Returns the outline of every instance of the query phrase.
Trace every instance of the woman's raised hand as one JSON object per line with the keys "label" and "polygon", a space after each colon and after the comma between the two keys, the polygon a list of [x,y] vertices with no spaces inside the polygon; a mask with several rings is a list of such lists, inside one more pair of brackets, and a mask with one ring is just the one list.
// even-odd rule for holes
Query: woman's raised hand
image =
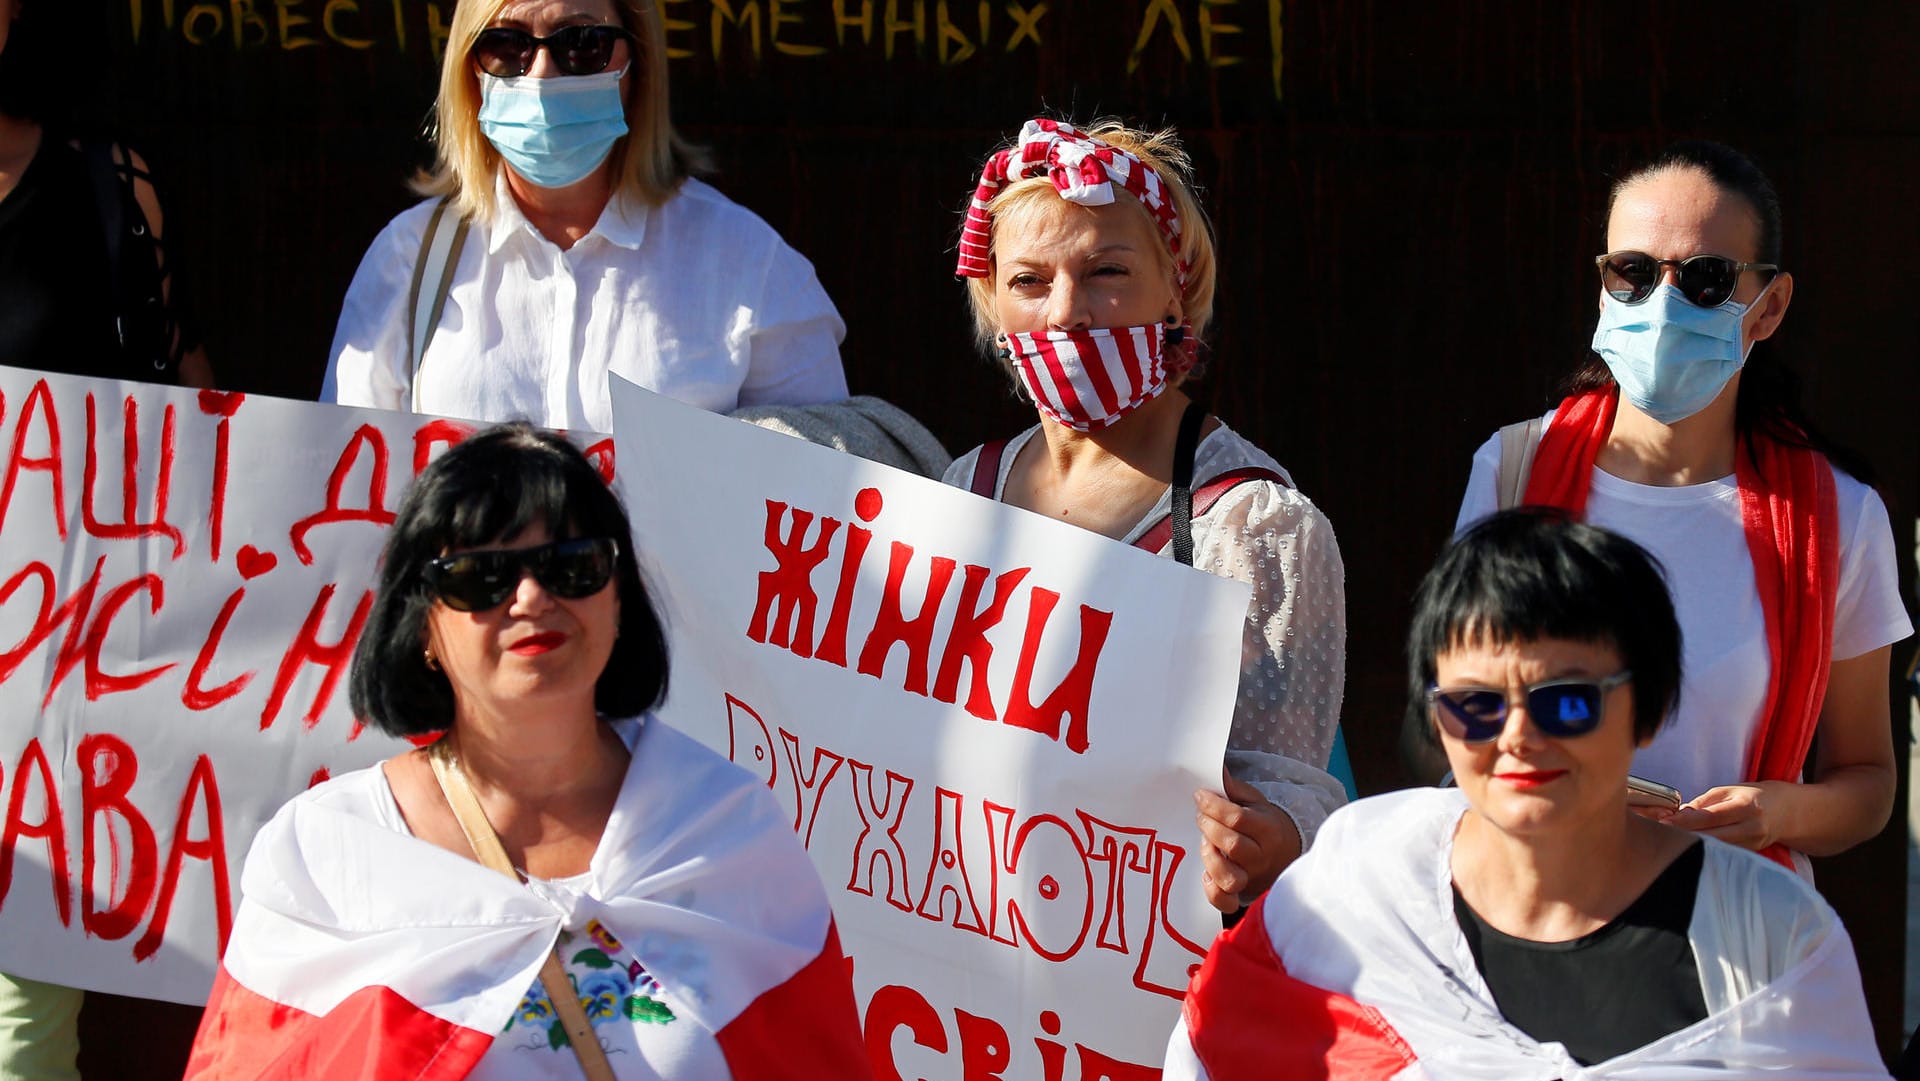
{"label": "woman's raised hand", "polygon": [[1301,835],[1290,817],[1252,785],[1226,776],[1224,794],[1205,789],[1196,791],[1197,820],[1203,840],[1201,851],[1204,887],[1209,904],[1229,914],[1254,901],[1301,853]]}

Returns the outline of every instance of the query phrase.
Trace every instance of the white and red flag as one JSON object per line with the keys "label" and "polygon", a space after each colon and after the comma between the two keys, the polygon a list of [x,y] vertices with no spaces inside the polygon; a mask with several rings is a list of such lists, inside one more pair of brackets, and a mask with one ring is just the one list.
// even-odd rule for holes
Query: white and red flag
{"label": "white and red flag", "polygon": [[[408,834],[378,768],[342,777],[294,799],[258,834],[246,862],[241,909],[186,1076],[192,1080],[445,1081],[496,1074],[495,1041],[523,1037],[539,1007],[538,970],[564,929],[577,929],[596,966],[626,977],[621,956],[632,954],[634,975],[596,1011],[591,979],[575,981],[620,1076],[783,1078],[868,1076],[850,982],[823,890],[784,816],[763,786],[689,738],[658,723],[620,722],[634,757],[588,874],[530,888]],[[557,1040],[551,1054],[513,1060],[508,1076],[578,1075],[571,1051]]]}

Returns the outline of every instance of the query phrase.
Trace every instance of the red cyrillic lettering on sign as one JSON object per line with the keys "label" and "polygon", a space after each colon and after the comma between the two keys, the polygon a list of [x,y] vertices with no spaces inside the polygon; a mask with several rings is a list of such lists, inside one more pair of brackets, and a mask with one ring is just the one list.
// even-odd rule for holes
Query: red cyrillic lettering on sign
{"label": "red cyrillic lettering on sign", "polygon": [[164,406],[152,520],[141,522],[138,517],[140,461],[138,401],[132,394],[125,397],[122,408],[123,426],[121,465],[121,518],[119,522],[102,522],[95,512],[100,457],[95,398],[90,392],[85,398],[87,437],[83,471],[82,525],[89,535],[103,539],[134,539],[159,536],[173,541],[173,559],[183,556],[186,545],[180,529],[166,521],[175,452],[175,410],[172,404]]}
{"label": "red cyrillic lettering on sign", "polygon": [[[968,874],[962,838],[961,820],[964,801],[962,794],[943,788],[935,788],[936,812],[933,845],[918,912],[924,918],[983,935],[987,934]],[[948,918],[948,897],[953,899],[953,915]]]}
{"label": "red cyrillic lettering on sign", "polygon": [[615,481],[616,457],[614,439],[608,438],[596,442],[584,449],[583,453],[595,467],[603,482],[610,485]]}
{"label": "red cyrillic lettering on sign", "polygon": [[[1093,875],[1077,833],[1063,819],[1051,814],[1039,814],[1029,817],[1009,839],[1006,832],[988,836],[996,858],[995,872],[1013,876],[1020,875],[1022,858],[1040,825],[1054,826],[1070,847],[1074,860],[1047,858],[1044,853],[1034,858],[1043,873],[1031,893],[1041,902],[1024,911],[1016,896],[1008,896],[1005,910],[1010,926],[1034,953],[1052,962],[1063,962],[1075,956],[1090,931],[1093,899]],[[1071,930],[1073,938],[1058,948],[1047,946],[1041,940],[1063,926]],[[997,929],[1002,914],[998,909],[991,914]],[[1045,928],[1047,934],[1036,934],[1036,923]],[[1077,897],[1080,903],[1077,915],[1072,903]],[[1005,941],[997,932],[993,938]]]}
{"label": "red cyrillic lettering on sign", "polygon": [[1133,980],[1136,987],[1177,999],[1183,998],[1191,977],[1207,953],[1207,947],[1184,936],[1174,927],[1171,916],[1170,895],[1186,852],[1184,848],[1162,840],[1154,842],[1154,900],[1147,941],[1143,944]]}
{"label": "red cyrillic lettering on sign", "polygon": [[915,553],[913,546],[892,541],[888,576],[873,626],[863,646],[857,669],[860,673],[882,680],[887,658],[894,644],[906,644],[908,652],[907,670],[902,685],[906,691],[925,697],[928,692],[928,671],[934,626],[947,587],[957,566],[956,560],[945,557],[931,557],[927,585],[916,616],[909,619],[904,614],[901,598],[902,586]]}
{"label": "red cyrillic lettering on sign", "polygon": [[[813,655],[813,622],[818,601],[810,581],[811,572],[827,558],[831,540],[841,522],[831,517],[822,518],[818,537],[810,547],[803,544],[808,528],[814,520],[813,512],[797,509],[791,511],[792,524],[783,541],[779,528],[789,509],[787,504],[766,499],[765,547],[776,558],[777,568],[759,573],[757,602],[747,633],[751,640],[790,649],[802,658]],[[767,624],[770,613],[774,621],[770,636]]]}
{"label": "red cyrillic lettering on sign", "polygon": [[999,624],[1015,589],[1030,572],[1032,568],[1016,568],[995,578],[994,597],[984,610],[979,604],[983,585],[991,573],[987,567],[968,565],[964,569],[961,593],[934,684],[933,698],[951,704],[956,703],[962,662],[970,666],[971,680],[965,707],[970,714],[992,722],[997,717],[988,682],[993,645],[986,637],[986,632]]}
{"label": "red cyrillic lettering on sign", "polygon": [[991,1019],[974,1015],[956,1008],[954,1014],[962,1058],[962,1081],[1004,1081],[1001,1072],[1009,1067],[1011,1059],[1011,1044],[1004,1027]]}
{"label": "red cyrillic lettering on sign", "polygon": [[148,612],[157,616],[164,603],[164,585],[159,575],[149,573],[115,587],[103,599],[85,640],[84,653],[86,674],[85,694],[88,701],[95,701],[104,695],[132,690],[149,683],[174,666],[172,662],[125,675],[114,675],[102,671],[100,656],[104,640],[119,609],[135,594],[144,590],[149,596]]}
{"label": "red cyrillic lettering on sign", "polygon": [[893,1037],[896,1029],[907,1028],[915,1044],[941,1054],[947,1053],[949,1044],[938,1014],[920,993],[905,985],[888,985],[878,989],[869,1001],[863,1025],[866,1043],[877,1081],[904,1081],[894,1060],[892,1051]]}
{"label": "red cyrillic lettering on sign", "polygon": [[[227,854],[219,790],[209,756],[202,754],[197,758],[179,806],[166,867],[149,927],[132,949],[135,960],[150,958],[161,946],[178,887],[184,858],[189,856],[210,863],[217,926],[218,952],[223,954],[230,935],[233,909],[227,864]],[[198,839],[189,838],[196,802],[205,808],[206,836]]]}
{"label": "red cyrillic lettering on sign", "polygon": [[1057,741],[1061,739],[1061,717],[1069,718],[1064,744],[1075,753],[1085,753],[1089,745],[1088,718],[1092,686],[1101,652],[1112,622],[1112,613],[1080,605],[1080,646],[1072,667],[1048,696],[1036,707],[1031,700],[1033,669],[1050,615],[1061,595],[1035,586],[1030,593],[1030,608],[1019,661],[1005,713],[1005,723],[1039,732]]}
{"label": "red cyrillic lettering on sign", "polygon": [[84,632],[99,584],[105,560],[103,556],[98,558],[88,579],[56,608],[51,608],[51,597],[54,587],[53,574],[41,564],[31,564],[0,590],[0,602],[12,592],[15,583],[25,574],[34,573],[42,579],[43,591],[41,608],[33,631],[14,649],[0,656],[0,680],[4,678],[62,623],[66,623],[66,632],[58,651],[42,704],[43,709],[48,706],[61,683],[84,658]]}
{"label": "red cyrillic lettering on sign", "polygon": [[[88,935],[109,940],[124,938],[138,926],[156,887],[158,860],[155,834],[146,818],[127,797],[138,773],[137,755],[126,742],[109,734],[89,734],[80,740],[78,751],[83,817],[83,847],[81,897],[82,927]],[[108,836],[111,855],[106,867],[108,881],[104,890],[96,892],[95,878],[101,866],[96,849],[97,836],[104,831]],[[124,891],[119,881],[121,863],[114,817],[123,825],[131,843]],[[107,908],[98,908],[97,899],[107,901]]]}
{"label": "red cyrillic lettering on sign", "polygon": [[[1146,828],[1117,826],[1097,818],[1083,810],[1076,810],[1077,815],[1086,832],[1089,861],[1106,864],[1105,903],[1096,942],[1097,947],[1123,953],[1131,952],[1127,936],[1128,918],[1125,901],[1129,891],[1129,880],[1147,879],[1149,899],[1152,895],[1153,854],[1157,831]],[[1150,901],[1148,919],[1153,914]]]}
{"label": "red cyrillic lettering on sign", "polygon": [[237,412],[245,397],[243,393],[200,390],[198,398],[201,413],[220,417],[215,434],[215,448],[209,508],[210,562],[218,562],[222,549],[225,499],[229,468],[230,434],[230,418]]}
{"label": "red cyrillic lettering on sign", "polygon": [[[780,733],[788,767],[788,773],[793,781],[795,800],[795,831],[801,833],[804,844],[809,846],[824,794],[837,774],[844,760],[842,755],[822,747],[814,747],[809,770],[802,772],[799,761],[803,757],[798,736],[782,728]],[[802,807],[810,803],[810,810],[805,816],[805,830],[801,830]],[[828,763],[823,774],[822,762]]]}
{"label": "red cyrillic lettering on sign", "polygon": [[[886,901],[903,912],[912,911],[913,905],[909,895],[907,859],[898,835],[915,780],[887,769],[884,801],[875,803],[872,766],[849,758],[846,763],[852,771],[854,805],[862,827],[855,841],[852,860],[852,872],[846,888],[853,892],[873,897],[874,864],[881,863],[888,877]],[[872,841],[875,822],[885,824],[885,844]],[[900,786],[896,799],[896,784]]]}
{"label": "red cyrillic lettering on sign", "polygon": [[[29,740],[15,769],[4,828],[0,830],[0,908],[4,903],[12,883],[17,845],[21,838],[45,840],[57,914],[62,926],[71,926],[71,882],[63,814],[53,776],[39,739]],[[30,777],[37,782],[41,793],[42,814],[38,822],[25,821],[27,789]]]}
{"label": "red cyrillic lettering on sign", "polygon": [[828,620],[815,658],[845,668],[847,664],[847,637],[853,597],[864,555],[872,539],[872,531],[860,526],[849,524],[835,593]]}
{"label": "red cyrillic lettering on sign", "polygon": [[[296,677],[307,663],[320,664],[327,670],[303,719],[307,727],[314,728],[330,700],[340,679],[348,670],[355,645],[369,613],[373,599],[373,591],[365,591],[359,600],[342,635],[336,642],[329,644],[319,642],[319,631],[336,586],[330,583],[322,588],[293,642],[285,653],[260,721],[261,731],[269,728],[277,717]],[[348,739],[355,739],[361,730],[361,722],[356,719]]]}
{"label": "red cyrillic lettering on sign", "polygon": [[[306,541],[307,533],[321,525],[345,522],[367,522],[382,526],[391,525],[395,515],[385,507],[388,466],[388,451],[383,433],[373,424],[364,424],[357,429],[342,452],[328,479],[325,508],[300,520],[290,530],[289,537],[297,557],[303,564],[311,565],[315,559]],[[366,506],[357,508],[345,506],[342,502],[344,487],[358,464],[363,451],[370,452],[372,459],[366,492]]]}
{"label": "red cyrillic lettering on sign", "polygon": [[203,685],[230,621],[246,593],[246,586],[236,589],[223,604],[189,672],[182,694],[182,703],[190,710],[203,711],[234,697],[249,684],[256,674],[253,670],[247,671],[216,687],[206,689]]}
{"label": "red cyrillic lettering on sign", "polygon": [[412,462],[413,475],[417,477],[438,455],[439,451],[458,444],[471,435],[474,430],[472,425],[446,419],[435,419],[424,424],[414,433],[414,448]]}
{"label": "red cyrillic lettering on sign", "polygon": [[[59,422],[47,382],[43,379],[36,382],[22,407],[11,444],[4,479],[0,484],[0,530],[5,527],[19,474],[23,471],[45,472],[50,476],[52,513],[61,541],[67,538],[67,519],[64,507],[64,471]],[[25,449],[33,418],[38,415],[45,430],[46,453],[40,457],[28,457]],[[0,400],[0,416],[5,402]]]}

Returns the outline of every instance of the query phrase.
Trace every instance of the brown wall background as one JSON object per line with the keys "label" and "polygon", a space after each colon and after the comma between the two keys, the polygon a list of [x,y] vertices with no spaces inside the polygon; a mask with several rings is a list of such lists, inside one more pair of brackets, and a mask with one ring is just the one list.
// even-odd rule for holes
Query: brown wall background
{"label": "brown wall background", "polygon": [[[1911,268],[1920,257],[1920,105],[1911,66],[1920,49],[1920,6],[1904,3],[1687,5],[1553,0],[1317,0],[666,0],[677,121],[716,153],[719,188],[763,215],[812,261],[850,326],[843,356],[854,392],[884,395],[920,416],[956,453],[1032,420],[970,346],[962,290],[951,275],[958,216],[986,152],[1039,109],[1176,126],[1187,136],[1223,243],[1214,368],[1205,385],[1217,412],[1283,461],[1337,525],[1349,572],[1349,682],[1345,724],[1363,789],[1405,784],[1396,751],[1406,599],[1450,529],[1472,450],[1497,426],[1545,408],[1557,380],[1586,354],[1608,177],[1673,138],[1707,135],[1749,149],[1771,173],[1786,202],[1786,262],[1798,279],[1793,311],[1775,344],[1805,376],[1815,416],[1875,462],[1900,542],[1908,597],[1920,470],[1920,312]],[[411,198],[402,181],[428,154],[422,136],[452,3],[396,0],[28,0],[95,5],[113,62],[74,81],[83,125],[119,131],[153,161],[223,385],[305,398],[317,392],[340,299],[367,242]],[[1822,886],[1852,928],[1884,1043],[1897,1047],[1905,931],[1905,819],[1898,813],[1879,840],[1821,868]],[[1895,732],[1905,749],[1908,711],[1896,703]]]}

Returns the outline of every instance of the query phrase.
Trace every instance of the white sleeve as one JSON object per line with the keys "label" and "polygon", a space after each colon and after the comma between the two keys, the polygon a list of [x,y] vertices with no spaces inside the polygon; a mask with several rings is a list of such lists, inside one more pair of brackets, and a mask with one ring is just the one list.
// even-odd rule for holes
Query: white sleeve
{"label": "white sleeve", "polygon": [[1326,772],[1343,696],[1345,629],[1343,561],[1330,522],[1302,493],[1275,483],[1257,482],[1237,487],[1196,520],[1195,568],[1254,586],[1243,638],[1240,677],[1227,756],[1229,773],[1253,785],[1293,819],[1306,847],[1328,814],[1346,801],[1343,786]]}
{"label": "white sleeve", "polygon": [[1498,474],[1500,458],[1500,441],[1497,433],[1477,449],[1473,457],[1471,471],[1454,528],[1455,537],[1480,519],[1498,511]]}
{"label": "white sleeve", "polygon": [[1184,1019],[1183,1012],[1170,1037],[1161,1076],[1164,1081],[1209,1081],[1209,1075],[1193,1050]]}
{"label": "white sleeve", "polygon": [[1836,477],[1842,532],[1841,566],[1836,601],[1832,658],[1836,660],[1852,659],[1905,638],[1913,629],[1900,597],[1891,523],[1884,503],[1872,488]]}
{"label": "white sleeve", "polygon": [[745,338],[734,345],[746,352],[746,374],[738,395],[738,408],[760,405],[808,405],[847,399],[848,389],[838,347],[845,335],[845,325],[817,278],[811,263],[770,231],[772,244],[763,265],[764,274],[757,295],[743,299],[743,321],[735,330]]}
{"label": "white sleeve", "polygon": [[976,447],[951,462],[941,478],[943,484],[971,491],[973,478],[981,448]]}
{"label": "white sleeve", "polygon": [[425,220],[405,213],[385,226],[363,257],[345,296],[319,401],[354,406],[407,410],[411,372],[411,343],[407,341],[408,292]]}

